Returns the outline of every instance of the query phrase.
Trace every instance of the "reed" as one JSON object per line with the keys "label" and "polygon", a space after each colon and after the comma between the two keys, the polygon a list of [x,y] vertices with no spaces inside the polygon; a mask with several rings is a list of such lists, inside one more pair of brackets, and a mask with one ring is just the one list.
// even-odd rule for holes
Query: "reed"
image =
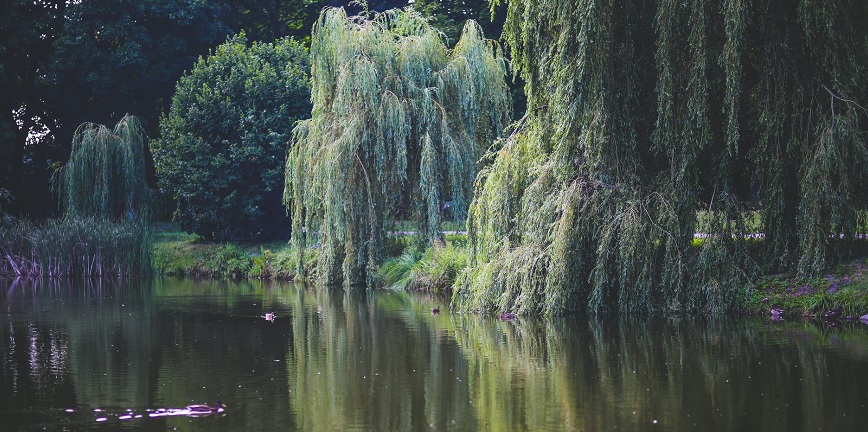
{"label": "reed", "polygon": [[130,277],[151,274],[153,267],[152,238],[148,225],[134,221],[112,222],[95,218],[81,217],[50,220],[41,226],[24,220],[10,226],[0,227],[0,255],[3,261],[0,265],[0,276],[15,277],[67,277],[72,276],[95,277]]}

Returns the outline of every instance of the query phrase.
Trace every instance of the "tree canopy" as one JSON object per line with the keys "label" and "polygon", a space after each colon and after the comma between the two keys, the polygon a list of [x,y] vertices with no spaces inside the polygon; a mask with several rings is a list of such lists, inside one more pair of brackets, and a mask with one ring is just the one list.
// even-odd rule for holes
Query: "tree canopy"
{"label": "tree canopy", "polygon": [[430,241],[439,235],[443,206],[448,202],[459,218],[466,210],[479,156],[491,144],[508,119],[510,103],[505,82],[506,65],[497,44],[484,38],[477,23],[469,21],[453,50],[445,46],[441,34],[413,10],[395,10],[350,18],[343,9],[325,9],[314,27],[311,46],[313,118],[297,124],[286,167],[285,202],[292,215],[293,238],[297,245],[319,242],[322,248],[317,270],[321,281],[327,284],[342,283],[349,285],[370,282],[381,255],[388,222],[399,218],[415,221],[423,238]]}
{"label": "tree canopy", "polygon": [[158,115],[166,106],[175,82],[200,54],[222,41],[230,30],[221,17],[222,5],[212,2],[173,0],[134,2],[116,0],[60,1],[12,0],[4,3],[0,20],[0,174],[0,187],[6,187],[14,195],[13,212],[42,218],[50,211],[53,201],[48,189],[50,172],[68,157],[74,133],[79,125],[87,121],[103,124],[115,124],[127,113],[136,113],[147,132],[155,134]]}
{"label": "tree canopy", "polygon": [[[3,3],[0,19],[0,186],[15,197],[8,210],[15,214],[45,217],[56,203],[48,191],[50,173],[68,157],[74,131],[83,122],[114,124],[127,112],[138,117],[149,136],[157,136],[159,117],[168,109],[177,80],[202,56],[234,34],[245,32],[249,41],[272,42],[280,37],[291,36],[308,45],[311,29],[323,7],[350,5],[349,0],[158,0],[143,2],[120,0],[67,1],[63,0],[9,0]],[[460,30],[449,17],[460,18],[468,10],[479,10],[482,0],[467,0],[474,6],[468,9],[463,2],[446,2],[429,11],[435,15],[435,26],[442,22],[447,32]],[[407,0],[372,0],[367,2],[367,9],[379,11],[408,5]],[[146,161],[151,185],[155,182],[149,156]],[[352,10],[360,10],[362,6],[351,4]],[[490,32],[499,36],[499,28]]]}
{"label": "tree canopy", "polygon": [[[729,308],[747,277],[758,271],[796,270],[812,276],[851,253],[857,227],[867,205],[868,155],[865,145],[868,91],[868,4],[853,0],[782,2],[770,0],[609,1],[505,0],[509,8],[503,35],[526,86],[529,112],[481,175],[468,221],[474,251],[473,264],[458,284],[453,300],[463,309],[555,313],[617,306],[625,311],[720,311]],[[757,214],[760,226],[749,227]],[[698,229],[705,239],[693,238]]]}
{"label": "tree canopy", "polygon": [[242,34],[228,40],[207,57],[200,58],[191,71],[179,80],[169,113],[160,122],[161,138],[153,142],[152,151],[161,189],[175,204],[174,218],[182,228],[208,238],[232,239],[268,236],[287,231],[289,223],[281,203],[286,148],[295,121],[310,116],[309,60],[307,50],[292,38],[283,38],[273,43],[248,43]]}

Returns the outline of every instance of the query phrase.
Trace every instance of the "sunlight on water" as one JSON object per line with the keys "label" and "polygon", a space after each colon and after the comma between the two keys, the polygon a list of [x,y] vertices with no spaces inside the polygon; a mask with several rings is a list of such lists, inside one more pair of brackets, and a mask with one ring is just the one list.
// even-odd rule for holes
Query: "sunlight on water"
{"label": "sunlight on water", "polygon": [[868,326],[857,323],[772,322],[764,319],[676,320],[661,319],[597,320],[582,318],[509,320],[451,313],[443,300],[391,291],[369,292],[320,291],[294,285],[163,280],[150,283],[87,282],[70,286],[56,280],[43,284],[0,282],[0,390],[0,424],[3,430],[186,430],[190,431],[341,430],[728,430],[859,430],[868,420]]}

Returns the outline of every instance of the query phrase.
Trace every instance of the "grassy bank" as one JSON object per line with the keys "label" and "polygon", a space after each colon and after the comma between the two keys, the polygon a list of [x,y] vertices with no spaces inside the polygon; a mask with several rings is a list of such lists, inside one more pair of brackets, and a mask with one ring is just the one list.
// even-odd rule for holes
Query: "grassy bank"
{"label": "grassy bank", "polygon": [[[204,241],[194,234],[179,232],[170,227],[158,230],[154,237],[154,254],[156,273],[162,275],[196,277],[240,279],[297,280],[298,253],[285,239],[262,243],[251,242],[227,243],[216,243]],[[417,271],[411,273],[413,282],[404,284],[404,288],[436,288],[442,291],[451,286],[457,271],[464,266],[465,261],[460,261],[460,268],[453,263],[448,271],[426,264],[433,255],[429,252],[419,253],[417,258],[412,236],[388,236],[385,245],[387,256],[400,256],[413,253],[416,263],[423,261]],[[305,274],[310,277],[315,274],[318,248],[307,248],[304,253]],[[460,245],[449,249],[463,254],[465,235],[447,235],[447,243]],[[392,265],[392,276],[400,279],[403,269]],[[433,271],[440,276],[434,281],[428,274]],[[386,261],[383,265],[387,268],[397,257]],[[387,286],[395,283],[390,279],[385,279]],[[420,281],[424,278],[428,278],[426,283]]]}
{"label": "grassy bank", "polygon": [[772,315],[772,308],[777,310],[776,314],[788,319],[801,317],[808,318],[822,318],[829,312],[841,308],[839,313],[830,313],[840,319],[858,319],[868,313],[868,259],[861,258],[839,266],[823,278],[803,279],[790,275],[766,275],[756,281],[746,300],[745,311],[752,314]]}
{"label": "grassy bank", "polygon": [[386,260],[382,263],[377,272],[377,280],[382,286],[394,289],[404,289],[417,290],[438,293],[446,293],[450,291],[459,273],[467,266],[470,254],[466,244],[467,240],[466,235],[453,234],[447,235],[444,243],[421,251],[412,246],[405,249],[400,255]]}
{"label": "grassy bank", "polygon": [[[155,263],[158,274],[178,276],[218,278],[296,280],[297,254],[284,240],[265,243],[238,243],[220,244],[203,242],[195,235],[169,231],[155,234]],[[762,276],[741,288],[744,294],[740,309],[745,313],[757,315],[770,315],[773,308],[781,309],[786,318],[807,317],[818,317],[840,306],[842,319],[868,314],[868,259],[863,258],[840,266],[823,278],[805,280],[793,275],[772,275]],[[422,250],[413,245],[411,236],[391,237],[387,249],[390,256],[378,267],[377,280],[381,287],[441,293],[450,293],[455,280],[468,263],[470,253],[468,248],[466,235],[450,233],[442,244]],[[317,249],[307,249],[305,253],[305,263],[315,263]],[[308,275],[316,269],[306,268]]]}
{"label": "grassy bank", "polygon": [[[157,273],[163,275],[195,277],[242,279],[297,280],[297,253],[284,241],[277,241],[266,243],[216,243],[202,242],[197,235],[173,231],[163,231],[155,234],[154,258]],[[315,263],[316,249],[305,250],[305,262]],[[314,269],[306,269],[307,274]]]}

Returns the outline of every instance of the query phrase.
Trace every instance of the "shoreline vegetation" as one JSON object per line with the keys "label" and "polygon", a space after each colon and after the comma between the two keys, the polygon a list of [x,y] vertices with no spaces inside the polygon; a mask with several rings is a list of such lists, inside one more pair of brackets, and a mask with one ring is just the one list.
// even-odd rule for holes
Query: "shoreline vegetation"
{"label": "shoreline vegetation", "polygon": [[[249,279],[284,281],[316,281],[319,247],[315,245],[303,250],[304,276],[298,274],[298,252],[286,239],[263,242],[213,242],[180,230],[174,225],[159,225],[150,229],[134,222],[112,222],[96,219],[78,218],[51,220],[40,226],[26,221],[0,226],[0,277],[127,277],[146,275],[238,280]],[[810,278],[791,273],[760,275],[734,289],[736,300],[731,312],[780,319],[823,319],[832,323],[860,319],[868,325],[868,252],[858,247],[854,258],[825,272],[823,276]],[[386,236],[386,258],[378,264],[374,280],[376,288],[419,291],[449,298],[454,296],[456,283],[468,269],[472,248],[468,236],[447,225],[452,230],[432,247],[423,247],[419,239],[396,226],[396,235]],[[699,252],[705,239],[695,238],[693,246]],[[478,313],[496,313],[502,311],[474,310]]]}
{"label": "shoreline vegetation", "polygon": [[25,220],[9,224],[0,224],[0,277],[112,277],[125,278],[151,275],[153,271],[153,234],[147,225],[135,220],[124,220],[116,222],[90,217],[51,219],[40,225]]}
{"label": "shoreline vegetation", "polygon": [[[315,246],[304,249],[304,258],[306,278],[300,278],[297,272],[297,251],[286,241],[279,240],[265,243],[219,243],[203,241],[196,235],[167,229],[154,234],[155,269],[156,275],[200,278],[281,280],[286,281],[314,280],[319,249]],[[793,274],[762,275],[749,281],[738,291],[736,305],[733,312],[774,318],[792,319],[801,317],[811,319],[857,320],[868,313],[868,254],[863,254],[829,271],[823,277],[803,278]],[[406,289],[450,297],[456,280],[467,266],[471,250],[465,234],[449,234],[435,246],[422,249],[415,244],[412,236],[391,236],[388,257],[378,265],[375,280],[377,289]],[[697,239],[694,246],[698,246],[703,239]],[[830,318],[823,316],[832,311]]]}

